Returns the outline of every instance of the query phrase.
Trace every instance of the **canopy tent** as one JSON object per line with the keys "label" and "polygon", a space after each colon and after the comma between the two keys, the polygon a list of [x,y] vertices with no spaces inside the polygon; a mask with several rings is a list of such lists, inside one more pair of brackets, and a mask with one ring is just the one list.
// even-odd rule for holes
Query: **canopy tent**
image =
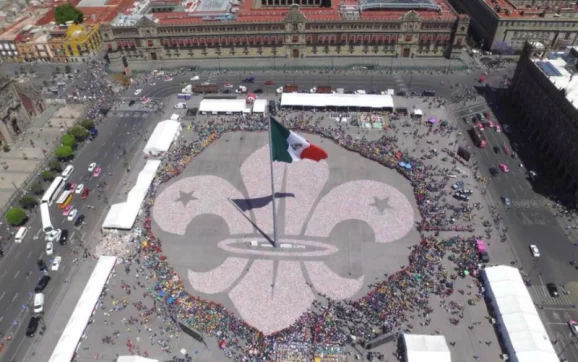
{"label": "canopy tent", "polygon": [[114,256],[102,256],[99,259],[76,305],[48,362],[53,362],[72,361],[77,349],[77,347],[91,318],[101,294],[116,263],[117,258]]}
{"label": "canopy tent", "polygon": [[201,113],[250,113],[252,109],[252,104],[247,104],[246,99],[204,99],[200,102],[199,111]]}
{"label": "canopy tent", "polygon": [[149,160],[143,169],[139,174],[135,185],[128,193],[127,201],[125,202],[114,204],[111,206],[102,226],[103,228],[118,229],[122,229],[127,230],[132,228],[151,184],[161,163],[161,160]]}
{"label": "canopy tent", "polygon": [[253,112],[256,113],[265,113],[267,106],[267,100],[262,99],[258,99],[254,102],[253,107]]}
{"label": "canopy tent", "polygon": [[158,362],[160,361],[156,359],[152,359],[139,356],[131,355],[133,356],[120,356],[118,357],[117,362]]}
{"label": "canopy tent", "polygon": [[173,120],[166,120],[158,123],[150,137],[143,151],[146,155],[157,156],[167,152],[169,149],[172,143],[180,134],[182,128],[180,122]]}
{"label": "canopy tent", "polygon": [[393,109],[393,98],[389,95],[346,94],[319,94],[289,93],[283,93],[281,100],[281,107],[313,107],[317,108],[334,107],[366,108],[379,109],[384,109],[388,108]]}
{"label": "canopy tent", "polygon": [[421,109],[417,108],[413,110],[412,115],[412,116],[417,117],[422,117],[423,115],[423,111]]}
{"label": "canopy tent", "polygon": [[520,362],[549,362],[560,361],[549,338],[535,306],[518,269],[510,266],[496,266],[494,267],[486,267],[482,276],[492,304],[497,313],[498,325],[508,351],[509,360]]}
{"label": "canopy tent", "polygon": [[403,334],[403,342],[405,347],[406,359],[407,362],[451,362],[451,354],[448,346],[445,337],[441,335],[423,335]]}

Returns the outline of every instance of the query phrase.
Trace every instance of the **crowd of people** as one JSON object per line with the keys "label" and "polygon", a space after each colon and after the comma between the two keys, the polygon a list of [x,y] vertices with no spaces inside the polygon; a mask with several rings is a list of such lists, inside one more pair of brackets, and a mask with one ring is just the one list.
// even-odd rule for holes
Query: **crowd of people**
{"label": "crowd of people", "polygon": [[[444,184],[432,184],[432,175],[441,175],[443,170],[430,166],[397,147],[395,136],[384,136],[372,141],[365,137],[354,137],[347,133],[347,125],[323,126],[313,112],[291,117],[282,112],[278,116],[286,126],[302,133],[316,134],[389,168],[398,170],[413,186],[417,204],[424,220],[418,227],[423,232],[421,241],[411,248],[408,263],[399,271],[372,285],[366,296],[356,301],[334,301],[321,295],[308,312],[289,328],[271,335],[265,336],[219,303],[189,294],[185,289],[181,278],[162,254],[162,240],[155,236],[152,231],[151,208],[161,185],[180,175],[187,166],[208,146],[226,132],[237,131],[267,131],[268,119],[260,116],[228,117],[190,125],[199,138],[190,142],[180,141],[166,156],[145,202],[143,224],[144,235],[129,260],[136,260],[151,271],[156,283],[150,294],[155,298],[155,314],[168,315],[202,335],[209,335],[218,339],[218,345],[228,357],[241,361],[271,359],[281,351],[296,351],[305,355],[326,354],[344,354],[344,346],[360,340],[368,341],[384,333],[402,333],[408,330],[407,322],[411,314],[428,315],[432,310],[428,300],[431,295],[448,296],[454,294],[454,280],[477,274],[478,258],[475,249],[475,237],[466,238],[454,237],[446,240],[426,231],[471,230],[468,225],[457,226],[433,214],[444,206],[439,195],[443,190]],[[445,258],[454,263],[454,270],[448,270],[441,264]]]}

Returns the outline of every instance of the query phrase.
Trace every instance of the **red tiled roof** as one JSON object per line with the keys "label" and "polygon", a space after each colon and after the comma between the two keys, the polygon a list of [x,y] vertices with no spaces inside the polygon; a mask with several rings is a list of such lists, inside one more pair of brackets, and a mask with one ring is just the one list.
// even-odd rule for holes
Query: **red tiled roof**
{"label": "red tiled roof", "polygon": [[[533,8],[529,8],[525,7],[519,8],[508,0],[483,0],[489,8],[501,18],[539,18],[540,15],[548,13],[551,14],[555,12],[555,6],[553,6],[549,9],[535,7]],[[568,9],[571,11],[565,11],[571,13],[578,12],[578,5],[574,5],[572,9]],[[499,14],[496,9],[499,7],[500,10]]]}
{"label": "red tiled roof", "polygon": [[[283,21],[289,11],[289,7],[285,8],[263,9],[256,9],[252,8],[252,1],[243,1],[239,7],[239,11],[236,15],[236,21],[240,23],[255,22],[261,22],[266,23]],[[332,1],[332,8],[301,8],[301,11],[307,20],[312,21],[338,21],[343,19],[338,9],[339,1]],[[157,13],[152,16],[158,20],[158,23],[163,25],[172,24],[176,25],[179,24],[210,22],[202,19],[202,16],[191,17],[185,12],[176,12],[172,13]],[[436,0],[442,11],[420,10],[415,10],[419,15],[426,19],[443,19],[452,20],[457,18],[457,14],[446,0]],[[362,20],[397,20],[409,11],[403,10],[369,10],[364,12],[360,15]],[[357,0],[345,0],[345,4],[357,4]]]}

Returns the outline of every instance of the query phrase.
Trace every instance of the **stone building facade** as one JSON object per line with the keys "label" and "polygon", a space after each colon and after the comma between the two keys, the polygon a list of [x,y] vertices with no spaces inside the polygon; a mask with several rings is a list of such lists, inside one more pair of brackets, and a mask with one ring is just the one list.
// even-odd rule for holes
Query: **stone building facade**
{"label": "stone building facade", "polygon": [[475,36],[482,41],[482,48],[502,52],[517,52],[521,51],[525,43],[529,42],[547,48],[561,49],[567,46],[578,45],[578,12],[575,0],[450,0],[457,10],[468,14],[471,18],[470,25]]}
{"label": "stone building facade", "polygon": [[529,140],[535,148],[547,167],[550,167],[550,172],[542,177],[555,188],[565,190],[570,194],[575,195],[578,189],[578,145],[576,141],[578,137],[578,75],[575,80],[573,74],[577,73],[578,53],[577,48],[568,48],[564,53],[554,54],[549,54],[548,58],[537,59],[536,54],[539,50],[527,44],[524,49],[513,78],[510,89],[512,101],[516,110],[523,118],[520,126],[527,127],[531,135]]}
{"label": "stone building facade", "polygon": [[289,9],[275,12],[277,19],[272,15],[268,17],[249,15],[236,21],[206,21],[188,16],[180,17],[171,13],[157,13],[150,16],[142,16],[136,23],[117,25],[113,22],[101,27],[101,36],[111,63],[118,66],[126,60],[124,66],[130,65],[131,60],[164,61],[190,59],[247,58],[267,58],[358,57],[363,58],[382,57],[458,57],[462,51],[469,24],[469,16],[458,16],[451,8],[438,11],[383,11],[374,16],[369,15],[348,17],[342,14],[321,16],[309,8],[303,9],[293,4]]}
{"label": "stone building facade", "polygon": [[44,104],[40,93],[32,87],[28,87],[19,85],[5,75],[0,75],[0,142],[4,145],[9,145],[15,142],[20,134],[26,131],[29,126],[32,119],[44,110]]}

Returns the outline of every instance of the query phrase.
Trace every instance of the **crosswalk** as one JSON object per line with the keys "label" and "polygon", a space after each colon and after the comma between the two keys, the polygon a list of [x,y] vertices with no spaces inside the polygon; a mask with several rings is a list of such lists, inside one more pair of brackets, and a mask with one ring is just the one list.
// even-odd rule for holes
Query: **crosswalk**
{"label": "crosswalk", "polygon": [[545,286],[541,285],[531,285],[529,288],[529,292],[534,302],[538,304],[549,305],[574,305],[569,295],[564,294],[560,289],[560,293],[559,297],[555,298],[550,296]]}
{"label": "crosswalk", "polygon": [[410,92],[409,88],[407,86],[403,80],[398,74],[394,74],[393,77],[393,78],[395,81],[397,87],[396,92],[402,91],[406,92]]}
{"label": "crosswalk", "polygon": [[127,112],[117,111],[113,112],[113,116],[119,118],[126,118],[139,119],[148,117],[150,112],[148,111],[140,110],[142,111],[135,111]]}

